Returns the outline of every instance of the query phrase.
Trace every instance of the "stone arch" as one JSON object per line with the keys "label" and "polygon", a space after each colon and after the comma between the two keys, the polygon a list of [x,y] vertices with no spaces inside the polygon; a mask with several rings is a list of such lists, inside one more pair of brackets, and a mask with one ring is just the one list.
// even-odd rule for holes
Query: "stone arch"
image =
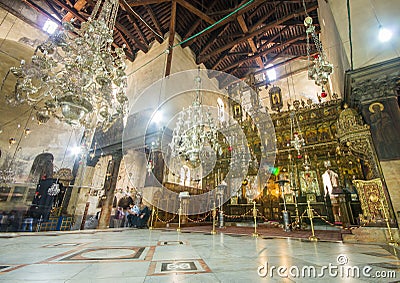
{"label": "stone arch", "polygon": [[53,154],[49,153],[41,153],[35,157],[34,161],[31,168],[28,178],[29,183],[30,182],[36,183],[42,178],[53,178],[53,174],[54,166],[53,164],[54,158]]}

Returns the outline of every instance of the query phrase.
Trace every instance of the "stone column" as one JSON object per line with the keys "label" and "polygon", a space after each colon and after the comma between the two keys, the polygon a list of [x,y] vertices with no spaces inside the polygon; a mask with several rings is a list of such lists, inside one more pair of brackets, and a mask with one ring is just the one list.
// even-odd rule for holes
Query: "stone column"
{"label": "stone column", "polygon": [[346,73],[345,100],[363,116],[364,120],[369,126],[372,144],[377,161],[377,168],[379,172],[373,177],[379,177],[382,181],[385,193],[388,199],[391,220],[395,216],[399,223],[400,205],[400,192],[397,187],[400,182],[400,177],[398,173],[400,166],[400,113],[398,101],[398,96],[400,77],[400,58],[396,58],[388,61],[362,68]]}
{"label": "stone column", "polygon": [[112,208],[115,191],[119,173],[119,170],[122,158],[122,153],[123,152],[119,151],[112,154],[112,159],[109,161],[105,178],[104,187],[106,199],[103,199],[100,217],[98,225],[98,229],[102,229],[110,227],[109,226]]}

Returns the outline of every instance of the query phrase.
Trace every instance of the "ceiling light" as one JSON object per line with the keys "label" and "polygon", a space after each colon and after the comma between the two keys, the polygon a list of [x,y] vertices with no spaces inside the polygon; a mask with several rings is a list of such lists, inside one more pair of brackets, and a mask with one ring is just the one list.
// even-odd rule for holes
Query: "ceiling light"
{"label": "ceiling light", "polygon": [[392,32],[388,29],[381,26],[380,25],[379,32],[378,36],[380,41],[382,42],[386,42],[390,40],[392,36]]}
{"label": "ceiling light", "polygon": [[58,26],[58,24],[57,24],[51,20],[47,19],[42,29],[46,32],[50,34],[52,34],[57,30]]}
{"label": "ceiling light", "polygon": [[270,65],[267,65],[268,70],[266,71],[268,78],[269,82],[274,81],[276,80],[276,73],[275,69],[272,64],[268,64]]}
{"label": "ceiling light", "polygon": [[153,123],[159,124],[158,123],[162,122],[163,116],[161,112],[160,111],[156,111],[153,116],[151,122],[152,120],[152,124]]}

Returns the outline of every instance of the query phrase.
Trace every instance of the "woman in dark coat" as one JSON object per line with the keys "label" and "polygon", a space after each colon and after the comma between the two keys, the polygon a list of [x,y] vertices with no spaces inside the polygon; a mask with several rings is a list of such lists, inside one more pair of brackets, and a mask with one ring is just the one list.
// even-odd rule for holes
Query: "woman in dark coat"
{"label": "woman in dark coat", "polygon": [[148,228],[147,223],[150,216],[151,210],[145,205],[141,202],[139,206],[140,209],[140,213],[139,214],[134,216],[132,220],[132,223],[133,227],[142,228]]}

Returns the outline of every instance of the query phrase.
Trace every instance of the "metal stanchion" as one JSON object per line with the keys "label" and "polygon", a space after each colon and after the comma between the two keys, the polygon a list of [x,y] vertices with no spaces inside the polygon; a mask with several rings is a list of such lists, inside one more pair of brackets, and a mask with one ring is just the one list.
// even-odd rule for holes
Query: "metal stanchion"
{"label": "metal stanchion", "polygon": [[254,233],[252,235],[253,237],[257,237],[260,235],[257,232],[257,216],[256,203],[257,202],[253,201],[253,209],[254,225]]}
{"label": "metal stanchion", "polygon": [[214,201],[214,205],[212,213],[213,221],[211,234],[213,235],[216,234],[215,226],[216,224],[216,208],[215,203]]}
{"label": "metal stanchion", "polygon": [[181,230],[181,221],[182,205],[182,200],[183,199],[179,198],[180,199],[179,203],[180,203],[178,211],[178,225],[177,232],[180,232]]}
{"label": "metal stanchion", "polygon": [[295,209],[295,215],[296,213],[295,220],[295,228],[301,229],[299,228],[301,228],[299,212],[298,208],[297,195],[298,188],[292,188],[293,194],[294,192]]}
{"label": "metal stanchion", "polygon": [[279,180],[274,182],[280,186],[282,197],[284,206],[284,210],[282,212],[283,221],[284,229],[285,232],[289,232],[291,231],[290,226],[290,215],[288,211],[287,210],[285,197],[284,192],[284,185],[290,181],[283,179]]}
{"label": "metal stanchion", "polygon": [[396,246],[396,247],[400,244],[394,240],[390,225],[389,221],[389,217],[388,213],[385,208],[384,203],[382,198],[381,201],[381,205],[385,220],[386,224],[388,229],[389,237],[388,245],[392,246]]}
{"label": "metal stanchion", "polygon": [[155,211],[154,207],[153,207],[150,221],[150,225],[149,229],[152,230],[153,228],[154,215]]}
{"label": "metal stanchion", "polygon": [[310,201],[307,201],[308,206],[307,213],[308,211],[308,216],[310,220],[312,234],[313,235],[309,237],[310,242],[311,241],[318,241],[319,239],[319,238],[315,236],[314,226],[313,221],[313,211],[310,204]]}

